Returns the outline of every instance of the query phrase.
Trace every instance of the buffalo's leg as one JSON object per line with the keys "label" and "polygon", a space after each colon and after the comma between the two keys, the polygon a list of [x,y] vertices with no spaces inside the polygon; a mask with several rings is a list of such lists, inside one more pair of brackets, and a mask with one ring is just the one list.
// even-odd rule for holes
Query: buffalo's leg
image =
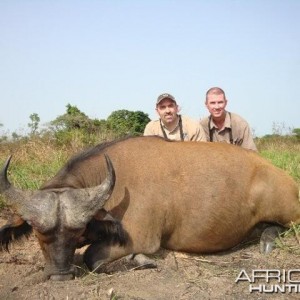
{"label": "buffalo's leg", "polygon": [[279,226],[269,226],[271,227],[267,227],[263,232],[260,239],[260,252],[264,254],[267,254],[271,252],[275,247],[275,239],[283,232],[284,228],[285,227]]}
{"label": "buffalo's leg", "polygon": [[142,254],[128,254],[131,252],[123,246],[112,245],[114,246],[108,246],[103,243],[99,242],[93,244],[88,247],[84,254],[84,262],[91,271],[98,273],[110,273],[121,270],[123,271],[131,269],[135,269],[156,268],[156,262]]}

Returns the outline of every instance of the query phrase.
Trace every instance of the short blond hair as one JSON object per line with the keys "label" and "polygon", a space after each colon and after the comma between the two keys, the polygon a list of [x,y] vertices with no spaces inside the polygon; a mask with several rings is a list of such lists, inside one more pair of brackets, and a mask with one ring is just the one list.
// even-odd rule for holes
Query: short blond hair
{"label": "short blond hair", "polygon": [[209,89],[206,93],[206,103],[208,99],[209,94],[210,95],[218,95],[222,94],[224,95],[224,99],[226,100],[226,96],[224,90],[220,89],[222,88],[217,87],[213,87]]}

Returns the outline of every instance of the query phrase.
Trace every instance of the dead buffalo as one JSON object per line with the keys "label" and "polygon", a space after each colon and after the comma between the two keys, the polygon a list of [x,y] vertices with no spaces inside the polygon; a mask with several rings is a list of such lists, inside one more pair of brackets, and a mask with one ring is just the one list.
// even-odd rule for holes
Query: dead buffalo
{"label": "dead buffalo", "polygon": [[[185,252],[204,253],[219,251],[231,248],[241,242],[257,224],[264,222],[278,224],[287,227],[293,222],[298,224],[300,220],[299,192],[297,185],[291,177],[252,151],[221,143],[187,142],[169,142],[156,137],[136,137],[99,145],[74,157],[49,181],[39,191],[22,191],[13,187],[9,182],[6,175],[9,161],[4,166],[0,180],[0,191],[6,198],[8,203],[19,217],[17,222],[10,222],[0,230],[0,243],[6,247],[12,239],[34,231],[40,243],[46,262],[45,273],[47,277],[56,280],[74,278],[73,258],[76,247],[89,244],[84,256],[84,260],[88,267],[93,270],[106,263],[130,254],[150,254],[155,252],[161,247]],[[108,158],[106,167],[104,155],[108,155],[113,164],[113,168]],[[267,241],[264,251],[270,246]],[[106,178],[107,168],[110,175]]]}

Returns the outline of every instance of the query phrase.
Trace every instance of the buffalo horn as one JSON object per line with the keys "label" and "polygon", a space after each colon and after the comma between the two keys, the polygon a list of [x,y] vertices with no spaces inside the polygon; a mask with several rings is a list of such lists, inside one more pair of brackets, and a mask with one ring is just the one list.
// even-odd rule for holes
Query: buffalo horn
{"label": "buffalo horn", "polygon": [[10,163],[10,161],[12,157],[12,155],[10,155],[6,161],[1,171],[0,176],[0,193],[2,193],[10,187],[10,183],[7,178],[7,173],[8,167]]}
{"label": "buffalo horn", "polygon": [[5,198],[7,205],[11,207],[17,215],[21,216],[21,218],[29,223],[38,227],[42,230],[54,226],[53,224],[56,220],[50,217],[54,214],[56,210],[56,206],[54,205],[54,201],[49,201],[46,196],[45,199],[39,195],[40,191],[35,191],[23,190],[15,188],[9,181],[7,177],[7,172],[10,162],[12,155],[6,161],[1,171],[0,176],[0,192]]}
{"label": "buffalo horn", "polygon": [[116,180],[115,171],[111,161],[109,157],[105,153],[105,158],[108,171],[108,174],[106,178],[100,185],[93,187],[81,189],[73,189],[68,191],[68,198],[71,199],[71,203],[67,204],[66,202],[66,210],[68,211],[66,215],[67,219],[67,223],[74,225],[76,223],[77,226],[81,226],[86,223],[90,221],[95,214],[104,206],[106,202],[110,197],[112,193]]}
{"label": "buffalo horn", "polygon": [[7,172],[12,156],[13,155],[9,156],[4,165],[1,171],[0,176],[0,193],[4,195],[5,199],[7,200],[7,204],[14,207],[17,203],[29,194],[21,190],[14,187],[9,181],[7,176]]}

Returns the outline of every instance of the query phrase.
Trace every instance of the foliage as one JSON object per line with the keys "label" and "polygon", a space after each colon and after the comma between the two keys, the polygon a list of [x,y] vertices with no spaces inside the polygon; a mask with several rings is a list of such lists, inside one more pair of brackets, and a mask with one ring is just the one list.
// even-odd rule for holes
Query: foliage
{"label": "foliage", "polygon": [[279,152],[275,150],[271,151],[272,150],[263,150],[261,153],[262,156],[269,160],[276,166],[287,171],[291,176],[295,179],[300,182],[300,154],[299,152],[289,151],[288,150],[281,152],[282,151]]}
{"label": "foliage", "polygon": [[[60,146],[66,145],[75,148],[80,144],[81,146],[94,144],[104,140],[110,140],[129,135],[142,135],[146,125],[150,120],[147,114],[141,111],[136,111],[120,110],[112,112],[110,116],[106,120],[102,119],[92,119],[74,105],[67,104],[65,113],[59,116],[47,125],[46,129],[39,130],[40,118],[37,113],[31,113],[28,125],[30,132],[28,136],[23,136],[14,131],[11,135],[13,141],[19,141],[24,139],[33,137],[38,135],[42,138],[48,138]],[[0,138],[0,142],[6,142],[9,138],[3,135]]]}
{"label": "foliage", "polygon": [[75,129],[81,129],[87,132],[91,132],[95,130],[97,126],[94,120],[91,119],[82,112],[75,106],[73,106],[69,104],[68,103],[66,107],[67,109],[66,113],[60,116],[59,116],[53,121],[51,123],[55,128],[56,131],[71,131]]}
{"label": "foliage", "polygon": [[15,141],[20,139],[23,137],[15,132],[13,132],[12,135],[13,140],[15,140]]}
{"label": "foliage", "polygon": [[12,155],[10,170],[13,175],[11,182],[18,183],[19,187],[26,188],[37,188],[45,179],[50,177],[57,168],[73,150],[73,149],[66,147],[58,147],[51,139],[38,136],[34,136],[30,138],[24,138],[17,141],[9,141],[9,142],[0,144],[0,159],[1,165],[6,160],[9,155]]}
{"label": "foliage", "polygon": [[293,135],[285,135],[273,134],[269,134],[267,135],[266,135],[261,138],[256,138],[255,140],[256,146],[257,144],[258,149],[266,147],[268,148],[272,147],[281,148],[291,148],[299,146],[300,139],[295,134]]}
{"label": "foliage", "polygon": [[148,116],[148,114],[146,114],[141,111],[134,111],[136,112],[125,110],[118,110],[111,113],[107,120],[108,128],[109,128],[119,136],[130,135],[141,135],[143,132],[146,125],[150,120]]}
{"label": "foliage", "polygon": [[[8,138],[6,134],[2,132],[0,134],[0,143],[7,140]],[[0,128],[4,126],[1,122],[0,124]]]}
{"label": "foliage", "polygon": [[105,141],[112,140],[116,137],[115,136],[112,132],[108,130],[102,131],[101,130],[95,133],[88,133],[85,131],[81,129],[75,129],[68,131],[62,130],[55,133],[55,135],[54,140],[57,146],[63,147],[65,146],[74,149],[74,150],[84,148],[87,146],[92,146],[99,143]]}
{"label": "foliage", "polygon": [[36,134],[39,126],[40,118],[37,113],[34,113],[30,115],[30,119],[31,121],[32,122],[28,123],[28,126],[31,130],[31,135],[32,135]]}
{"label": "foliage", "polygon": [[107,123],[105,120],[91,119],[84,113],[80,111],[77,107],[67,104],[66,109],[67,107],[66,113],[58,117],[50,123],[54,137],[54,138],[58,145],[68,145],[73,148],[80,144],[81,146],[94,144],[104,139],[105,140],[111,138],[111,132],[107,128]]}
{"label": "foliage", "polygon": [[295,128],[294,130],[293,128],[293,133],[299,142],[300,140],[300,128]]}
{"label": "foliage", "polygon": [[275,135],[281,136],[286,135],[291,135],[292,131],[292,128],[286,126],[286,125],[283,121],[282,123],[274,122],[273,122],[272,127],[272,133]]}
{"label": "foliage", "polygon": [[287,171],[292,177],[300,183],[300,144],[298,139],[294,136],[279,136],[274,135],[256,139],[256,144],[261,155],[265,158],[269,160],[276,166]]}

